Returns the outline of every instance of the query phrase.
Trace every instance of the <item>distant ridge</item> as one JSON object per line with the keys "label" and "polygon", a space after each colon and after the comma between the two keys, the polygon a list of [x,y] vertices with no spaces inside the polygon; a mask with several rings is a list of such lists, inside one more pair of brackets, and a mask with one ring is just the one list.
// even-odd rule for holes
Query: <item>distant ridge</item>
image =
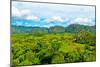
{"label": "distant ridge", "polygon": [[66,32],[74,33],[78,33],[81,29],[82,30],[88,31],[94,33],[96,32],[96,26],[95,25],[93,26],[82,25],[76,24],[72,24],[65,28],[66,30]]}
{"label": "distant ridge", "polygon": [[[30,27],[22,26],[18,26],[12,25],[11,27],[12,33],[33,33],[38,31],[45,32],[52,32],[53,29],[55,29],[56,31],[60,31],[60,29],[62,33],[62,30],[65,30],[63,32],[73,33],[77,33],[81,30],[83,30],[88,31],[94,33],[96,32],[96,26],[95,25],[93,26],[89,26],[77,24],[72,24],[66,27],[60,26],[53,26],[53,28],[51,31],[49,31],[51,27],[50,28],[44,27]],[[61,29],[61,28],[62,28],[62,29]]]}

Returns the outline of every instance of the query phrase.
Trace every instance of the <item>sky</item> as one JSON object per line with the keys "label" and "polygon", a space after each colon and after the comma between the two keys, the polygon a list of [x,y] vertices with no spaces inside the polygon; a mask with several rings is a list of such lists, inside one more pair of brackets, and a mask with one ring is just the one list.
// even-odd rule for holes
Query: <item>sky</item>
{"label": "sky", "polygon": [[12,4],[12,23],[11,23],[12,25],[21,26],[30,26],[34,27],[36,26],[43,27],[58,26],[63,26],[65,27],[71,24],[75,24],[86,25],[91,26],[95,25],[95,8],[94,6],[90,6],[74,5],[69,5],[57,4],[41,3],[27,2],[23,2],[13,1]]}

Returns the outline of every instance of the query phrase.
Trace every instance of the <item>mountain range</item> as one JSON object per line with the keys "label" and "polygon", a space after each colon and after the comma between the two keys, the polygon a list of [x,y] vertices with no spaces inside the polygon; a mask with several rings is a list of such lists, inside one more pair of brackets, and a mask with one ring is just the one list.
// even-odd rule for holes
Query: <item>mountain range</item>
{"label": "mountain range", "polygon": [[61,33],[65,32],[72,33],[77,33],[81,30],[89,31],[90,32],[95,33],[96,31],[96,26],[95,25],[93,26],[89,26],[77,24],[70,24],[70,25],[66,27],[60,26],[53,26],[48,28],[46,27],[31,27],[21,26],[11,25],[11,29],[12,33],[31,33],[40,32],[53,33]]}

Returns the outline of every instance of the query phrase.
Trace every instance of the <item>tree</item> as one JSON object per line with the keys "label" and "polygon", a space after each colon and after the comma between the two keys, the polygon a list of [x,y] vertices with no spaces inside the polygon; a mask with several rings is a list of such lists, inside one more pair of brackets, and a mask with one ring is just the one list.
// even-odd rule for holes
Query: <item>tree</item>
{"label": "tree", "polygon": [[54,33],[60,33],[65,32],[65,28],[61,26],[53,26],[55,27],[50,27],[49,30],[49,32]]}
{"label": "tree", "polygon": [[96,43],[96,38],[95,34],[84,30],[82,30],[77,34],[76,35],[76,42],[83,44],[95,45]]}

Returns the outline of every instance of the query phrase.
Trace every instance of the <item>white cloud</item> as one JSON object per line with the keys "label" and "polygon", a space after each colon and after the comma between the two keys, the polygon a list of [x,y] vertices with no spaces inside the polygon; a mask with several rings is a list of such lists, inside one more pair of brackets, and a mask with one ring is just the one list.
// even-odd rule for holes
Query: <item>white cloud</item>
{"label": "white cloud", "polygon": [[54,16],[50,18],[45,20],[44,21],[48,23],[51,22],[57,22],[55,21],[63,22],[64,20],[59,16]]}
{"label": "white cloud", "polygon": [[52,26],[54,26],[54,24],[50,24],[46,25],[43,25],[43,27],[47,27],[48,28]]}
{"label": "white cloud", "polygon": [[32,14],[30,10],[28,9],[22,9],[24,10],[20,10],[21,16],[27,16]]}
{"label": "white cloud", "polygon": [[91,19],[87,18],[77,18],[76,17],[75,22],[76,22],[80,21],[78,22],[83,23],[91,22]]}
{"label": "white cloud", "polygon": [[13,2],[12,5],[12,15],[15,16],[19,17],[20,16],[28,15],[32,12],[28,9],[23,9],[25,8],[21,9],[19,7],[21,4],[23,8],[23,2],[21,3],[17,2]]}
{"label": "white cloud", "polygon": [[33,25],[37,27],[38,26],[40,25]]}
{"label": "white cloud", "polygon": [[28,25],[27,21],[26,23],[25,21],[25,25]]}
{"label": "white cloud", "polygon": [[42,26],[45,27],[49,28],[51,26],[47,25]]}
{"label": "white cloud", "polygon": [[18,21],[17,20],[16,25],[19,26],[24,25],[20,22]]}
{"label": "white cloud", "polygon": [[33,16],[31,10],[28,9],[24,9],[20,10],[17,8],[13,6],[12,7],[12,16],[22,17],[23,18],[28,20],[32,20],[39,21],[40,20],[37,16]]}
{"label": "white cloud", "polygon": [[12,15],[15,16],[21,16],[20,12],[16,7],[12,6]]}
{"label": "white cloud", "polygon": [[34,20],[39,21],[40,19],[36,16],[35,16],[30,15],[25,18],[28,20]]}
{"label": "white cloud", "polygon": [[78,17],[74,19],[69,23],[74,24],[88,25],[94,25],[94,22],[93,24],[92,19],[88,18],[84,18]]}
{"label": "white cloud", "polygon": [[28,9],[24,9],[20,10],[14,6],[12,6],[12,16],[18,16],[16,17],[23,16],[27,16],[32,14],[30,10]]}
{"label": "white cloud", "polygon": [[63,19],[59,16],[53,16],[51,19],[54,21],[59,21],[63,22]]}

